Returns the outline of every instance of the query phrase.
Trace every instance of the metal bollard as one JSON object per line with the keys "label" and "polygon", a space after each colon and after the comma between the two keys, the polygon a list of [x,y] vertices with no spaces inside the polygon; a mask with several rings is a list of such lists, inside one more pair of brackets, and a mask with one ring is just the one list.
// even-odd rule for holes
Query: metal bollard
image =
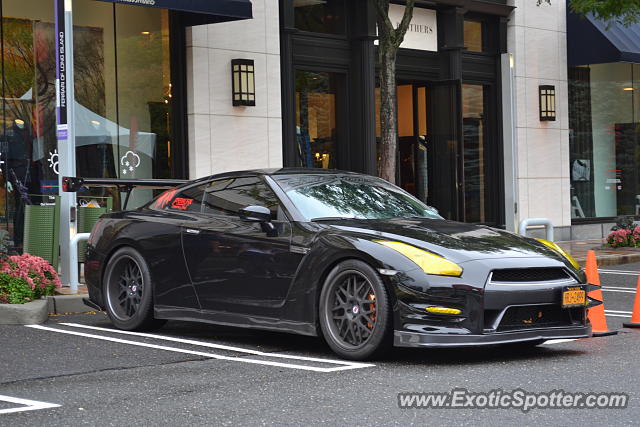
{"label": "metal bollard", "polygon": [[[69,283],[71,293],[76,294],[78,293],[79,279],[78,267],[77,264],[71,266],[70,270]],[[71,240],[70,251],[72,251],[75,256],[70,257],[77,260],[77,256],[78,244],[81,241],[85,241],[89,239],[91,233],[77,233]]]}
{"label": "metal bollard", "polygon": [[526,231],[528,227],[541,225],[545,227],[546,235],[546,240],[553,242],[554,240],[554,236],[553,225],[551,220],[546,218],[526,218],[520,222],[519,229],[519,234],[526,237]]}

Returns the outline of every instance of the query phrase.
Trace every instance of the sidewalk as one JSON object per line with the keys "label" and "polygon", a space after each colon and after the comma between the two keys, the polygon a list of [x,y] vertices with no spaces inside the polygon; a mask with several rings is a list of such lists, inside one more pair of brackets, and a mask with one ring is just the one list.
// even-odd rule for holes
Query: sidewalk
{"label": "sidewalk", "polygon": [[77,294],[71,293],[70,287],[64,287],[57,289],[54,296],[47,297],[48,303],[48,310],[50,314],[64,314],[88,312],[96,311],[95,309],[87,306],[83,303],[82,299],[89,296],[85,285],[79,285]]}
{"label": "sidewalk", "polygon": [[570,254],[583,266],[586,260],[587,250],[595,250],[597,263],[599,267],[616,265],[634,262],[640,262],[640,248],[614,248],[603,245],[604,239],[596,240],[572,241],[555,242],[564,250]]}

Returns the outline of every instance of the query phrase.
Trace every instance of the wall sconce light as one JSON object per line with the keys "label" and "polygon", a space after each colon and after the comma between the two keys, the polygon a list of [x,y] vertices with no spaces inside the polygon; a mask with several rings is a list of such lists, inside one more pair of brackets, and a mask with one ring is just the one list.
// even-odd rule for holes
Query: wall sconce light
{"label": "wall sconce light", "polygon": [[556,97],[555,86],[551,85],[539,85],[539,103],[540,121],[556,121]]}
{"label": "wall sconce light", "polygon": [[255,73],[254,60],[248,59],[234,59],[231,61],[232,69],[232,76],[233,106],[255,106]]}

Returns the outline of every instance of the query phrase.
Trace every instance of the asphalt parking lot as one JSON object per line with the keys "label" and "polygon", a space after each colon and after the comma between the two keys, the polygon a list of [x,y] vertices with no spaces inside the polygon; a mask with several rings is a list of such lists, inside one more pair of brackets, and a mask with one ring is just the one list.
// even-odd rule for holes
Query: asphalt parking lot
{"label": "asphalt parking lot", "polygon": [[[114,331],[104,313],[51,317],[48,323],[37,327],[19,326],[0,326],[0,425],[207,425],[300,425],[304,424],[353,425],[429,424],[454,425],[522,424],[567,425],[635,425],[640,414],[640,330],[622,329],[622,322],[629,318],[640,268],[640,263],[601,269],[608,327],[621,330],[618,335],[574,341],[548,343],[532,349],[508,347],[438,350],[396,349],[388,359],[369,363],[339,361],[319,339],[174,321],[150,335]],[[446,392],[462,387],[474,392],[521,389],[538,393],[561,389],[568,392],[622,392],[630,395],[626,409],[533,409],[525,413],[518,409],[399,409],[398,392]]]}

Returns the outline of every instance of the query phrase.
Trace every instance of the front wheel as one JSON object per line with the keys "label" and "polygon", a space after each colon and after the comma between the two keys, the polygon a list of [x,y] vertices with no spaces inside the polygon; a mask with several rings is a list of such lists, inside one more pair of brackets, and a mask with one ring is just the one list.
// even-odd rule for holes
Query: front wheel
{"label": "front wheel", "polygon": [[162,326],[166,321],[153,318],[153,292],[150,273],[144,258],[134,249],[130,247],[125,247],[120,249],[110,258],[104,275],[103,286],[107,313],[111,321],[117,328],[125,330],[151,330]]}
{"label": "front wheel", "polygon": [[333,351],[342,357],[355,360],[365,360],[382,356],[391,348],[393,326],[388,292],[382,281],[374,269],[364,262],[357,260],[349,260],[340,263],[332,270],[326,279],[320,295],[319,308],[320,325],[324,338]]}

